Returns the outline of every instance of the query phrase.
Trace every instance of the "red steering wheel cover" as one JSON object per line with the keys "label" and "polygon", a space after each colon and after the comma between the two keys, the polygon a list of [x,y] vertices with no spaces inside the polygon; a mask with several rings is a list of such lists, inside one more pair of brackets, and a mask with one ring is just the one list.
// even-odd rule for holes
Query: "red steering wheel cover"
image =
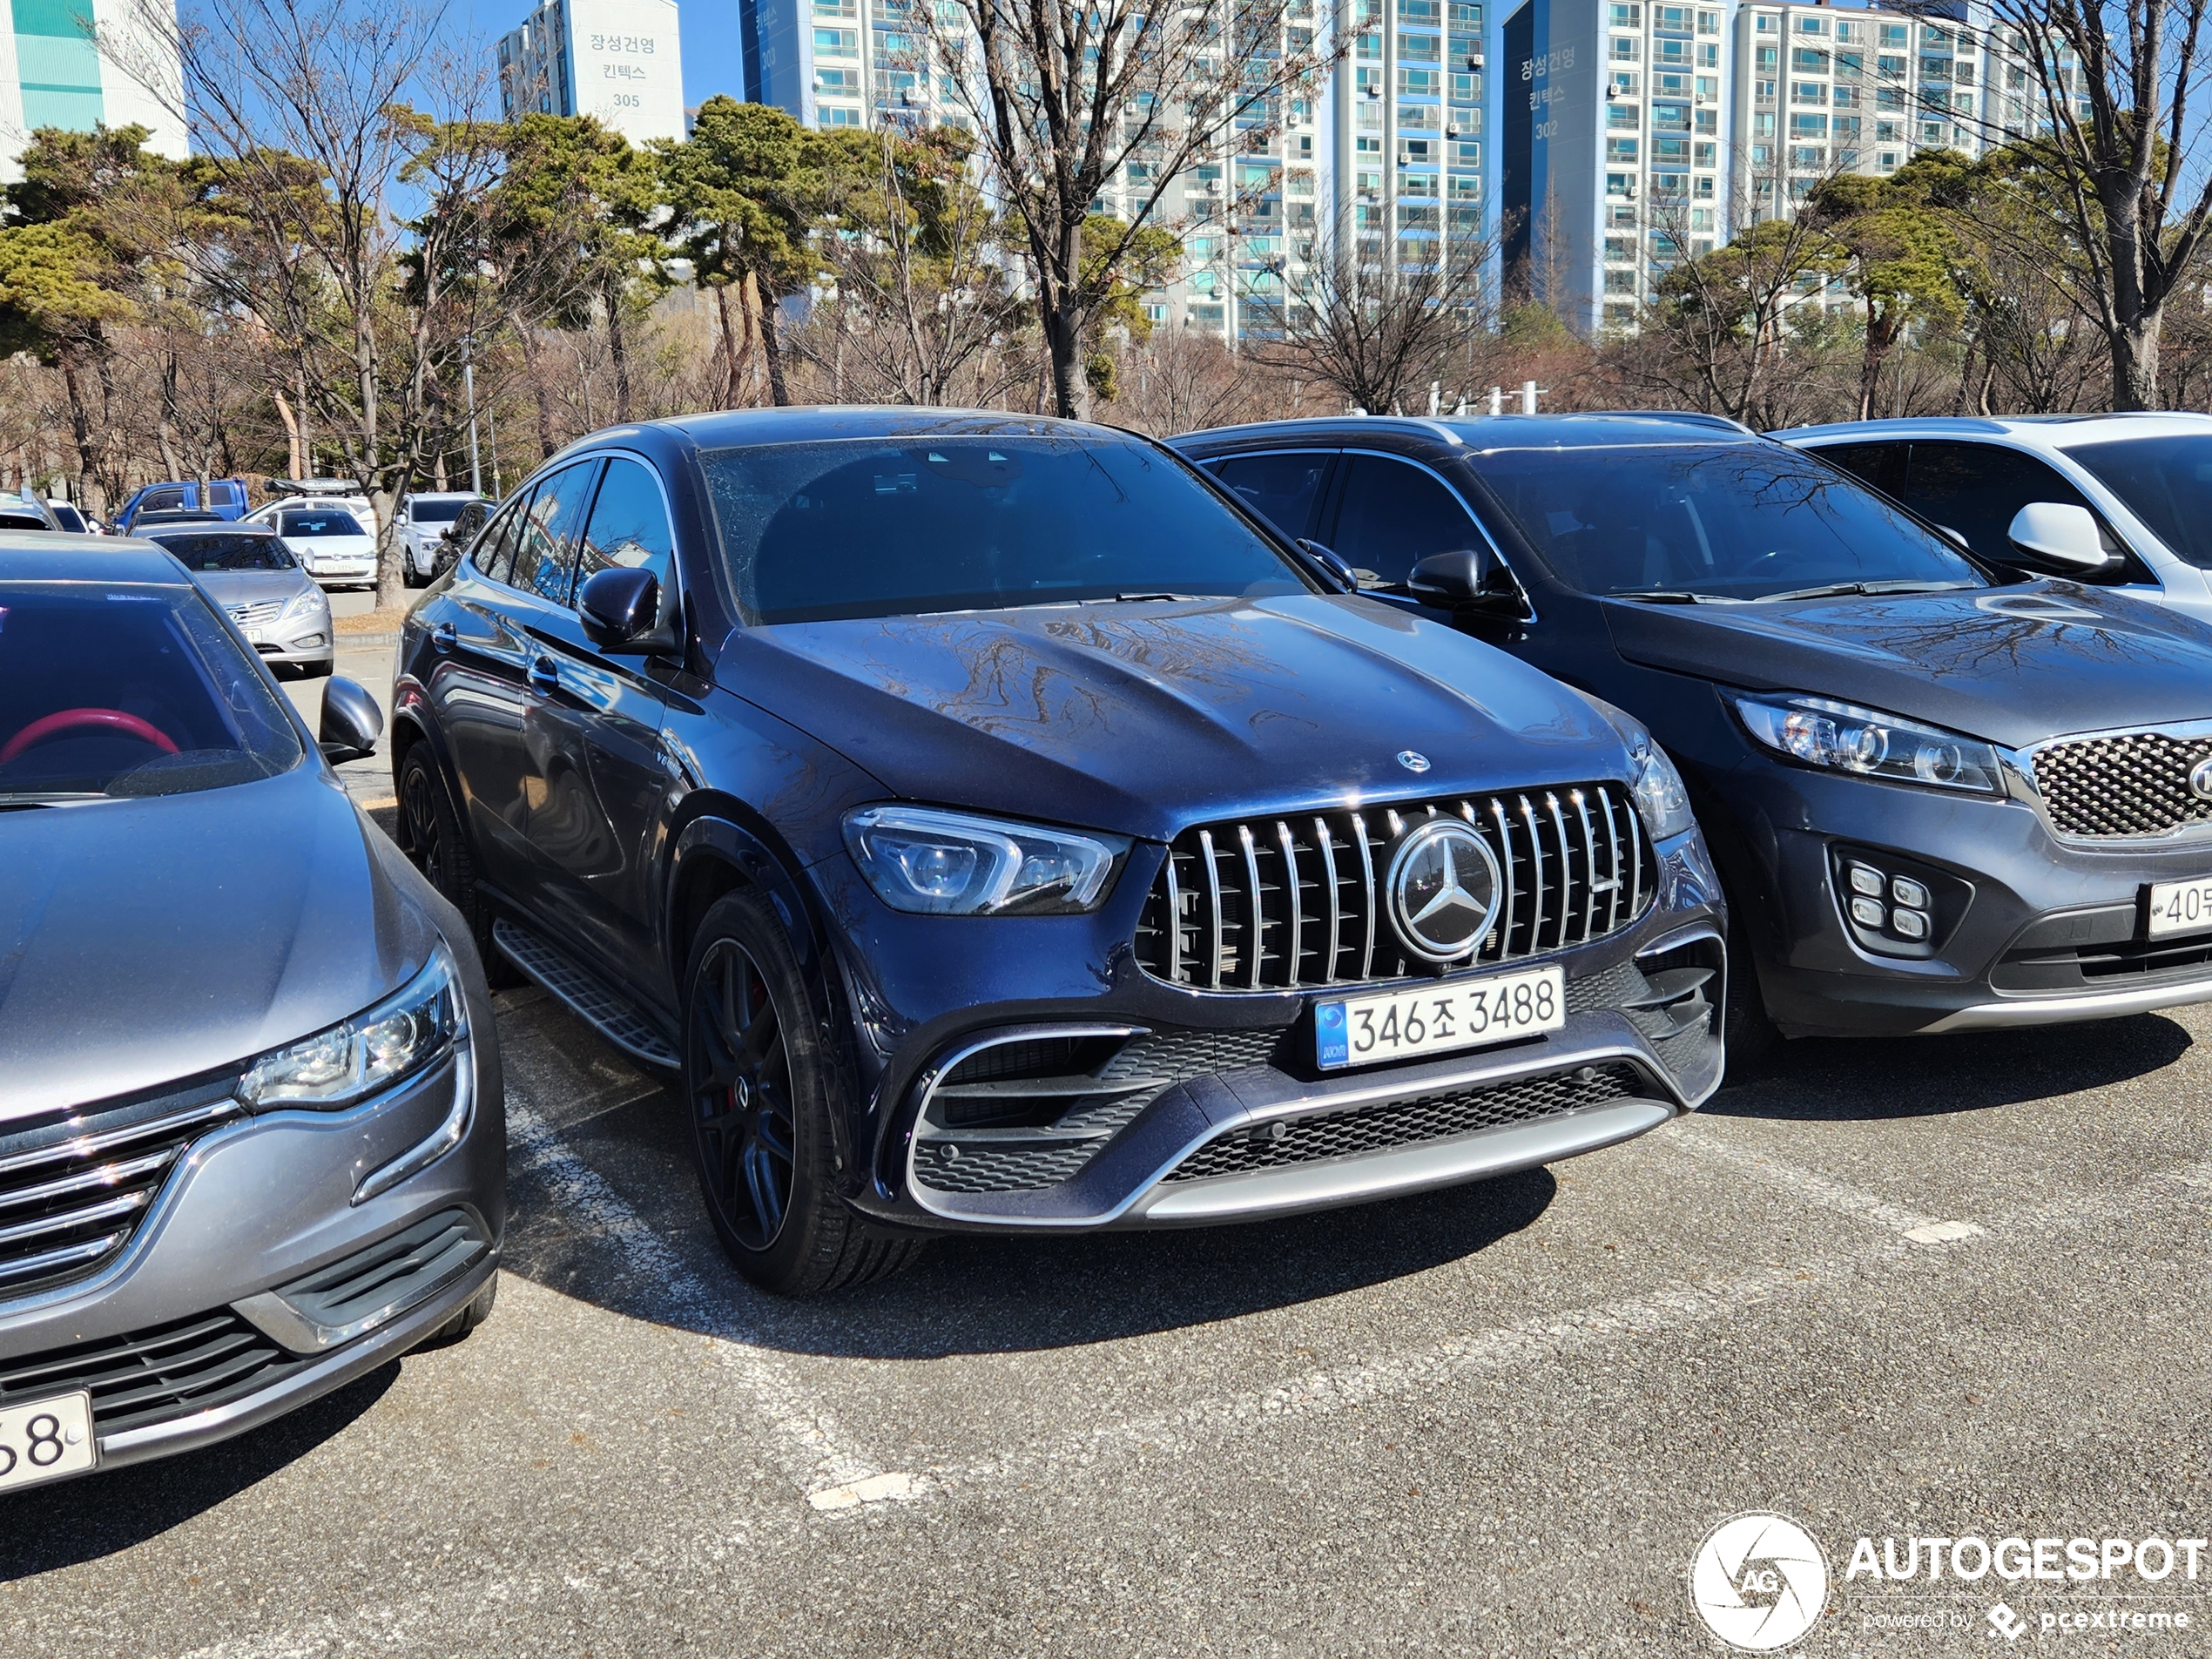
{"label": "red steering wheel cover", "polygon": [[0,765],[7,764],[30,748],[67,730],[85,726],[101,727],[144,741],[168,754],[179,753],[178,745],[158,728],[140,717],[114,709],[84,707],[57,711],[33,722],[17,731],[0,750]]}

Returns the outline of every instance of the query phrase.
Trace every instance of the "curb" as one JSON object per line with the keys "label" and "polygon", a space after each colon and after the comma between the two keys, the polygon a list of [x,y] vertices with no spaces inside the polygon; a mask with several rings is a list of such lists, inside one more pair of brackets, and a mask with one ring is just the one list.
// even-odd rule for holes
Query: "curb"
{"label": "curb", "polygon": [[396,645],[400,641],[401,636],[395,632],[354,635],[338,634],[334,637],[334,650],[341,652],[351,650]]}

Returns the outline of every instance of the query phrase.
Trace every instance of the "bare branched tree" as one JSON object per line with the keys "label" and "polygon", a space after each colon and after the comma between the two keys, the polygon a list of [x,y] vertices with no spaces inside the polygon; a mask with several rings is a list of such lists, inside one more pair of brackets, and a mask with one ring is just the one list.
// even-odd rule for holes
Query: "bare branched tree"
{"label": "bare branched tree", "polygon": [[[1231,134],[1238,154],[1271,153],[1284,127],[1288,99],[1312,92],[1335,51],[1327,30],[1313,26],[1312,0],[949,0],[941,7],[916,8],[943,84],[973,119],[997,191],[1022,228],[1050,371],[1052,403],[1062,416],[1087,415],[1091,395],[1084,368],[1084,339],[1096,313],[1111,300],[1122,268],[1141,234],[1165,215],[1166,195],[1202,160],[1217,158]],[[1129,206],[1108,234],[1085,233],[1096,203],[1116,185]]]}

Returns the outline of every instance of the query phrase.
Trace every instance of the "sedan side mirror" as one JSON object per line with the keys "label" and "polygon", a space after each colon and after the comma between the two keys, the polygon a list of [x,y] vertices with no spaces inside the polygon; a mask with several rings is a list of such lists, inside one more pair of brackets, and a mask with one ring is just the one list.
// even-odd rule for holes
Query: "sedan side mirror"
{"label": "sedan side mirror", "polygon": [[2094,575],[2114,567],[2119,561],[2107,550],[2094,514],[2081,506],[2038,501],[2021,507],[2008,529],[2008,538],[2013,547],[2032,558],[2071,574]]}
{"label": "sedan side mirror", "polygon": [[384,726],[384,717],[371,694],[353,679],[338,676],[326,682],[320,718],[319,746],[327,761],[337,765],[372,756]]}
{"label": "sedan side mirror", "polygon": [[1511,574],[1485,549],[1460,549],[1428,555],[1413,564],[1406,583],[1407,592],[1425,604],[1452,610],[1456,614],[1472,614],[1522,620],[1527,617],[1527,600]]}
{"label": "sedan side mirror", "polygon": [[583,584],[577,601],[580,621],[588,638],[602,650],[645,653],[669,648],[659,627],[660,586],[651,571],[619,566],[595,573]]}

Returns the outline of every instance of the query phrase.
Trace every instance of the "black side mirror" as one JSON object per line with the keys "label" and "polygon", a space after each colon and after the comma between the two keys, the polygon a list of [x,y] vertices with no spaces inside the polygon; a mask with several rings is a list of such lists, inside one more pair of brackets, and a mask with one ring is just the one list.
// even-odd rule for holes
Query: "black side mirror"
{"label": "black side mirror", "polygon": [[1453,611],[1455,615],[1489,617],[1524,621],[1528,614],[1526,598],[1514,577],[1487,548],[1470,548],[1431,554],[1416,562],[1409,574],[1406,590],[1422,604]]}
{"label": "black side mirror", "polygon": [[331,678],[325,685],[320,718],[319,748],[333,765],[372,756],[384,726],[384,717],[372,696],[354,680],[341,677]]}
{"label": "black side mirror", "polygon": [[1358,591],[1358,581],[1354,571],[1342,557],[1327,546],[1310,539],[1299,538],[1297,544],[1319,569],[1325,578],[1334,581],[1341,591],[1348,593]]}
{"label": "black side mirror", "polygon": [[609,651],[650,651],[664,648],[664,642],[658,637],[661,593],[657,578],[649,571],[623,566],[600,570],[583,583],[577,601],[580,620],[584,632],[594,644]]}

